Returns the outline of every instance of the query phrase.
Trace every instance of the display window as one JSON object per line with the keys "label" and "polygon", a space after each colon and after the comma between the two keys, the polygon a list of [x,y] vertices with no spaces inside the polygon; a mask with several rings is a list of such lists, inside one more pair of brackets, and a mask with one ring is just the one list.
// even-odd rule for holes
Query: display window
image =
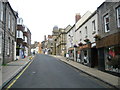
{"label": "display window", "polygon": [[120,45],[115,46],[107,47],[105,50],[105,70],[115,72],[120,73]]}
{"label": "display window", "polygon": [[88,64],[89,63],[88,54],[88,50],[84,50],[83,53],[84,54],[83,61],[84,59],[84,64]]}

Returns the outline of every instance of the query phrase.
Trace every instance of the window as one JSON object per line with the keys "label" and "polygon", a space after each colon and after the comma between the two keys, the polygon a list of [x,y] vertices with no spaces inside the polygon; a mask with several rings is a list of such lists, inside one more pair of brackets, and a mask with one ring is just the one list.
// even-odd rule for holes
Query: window
{"label": "window", "polygon": [[117,9],[117,26],[120,27],[120,5]]}
{"label": "window", "polygon": [[11,29],[13,33],[14,31],[14,18],[12,18],[12,26]]}
{"label": "window", "polygon": [[120,64],[119,66],[120,60],[120,45],[117,45],[115,46],[106,47],[105,50],[105,70],[109,71],[114,72],[120,73]]}
{"label": "window", "polygon": [[8,43],[7,54],[8,56],[10,53],[10,38],[8,38]]}
{"label": "window", "polygon": [[3,5],[4,4],[0,3],[0,10],[1,8],[0,13],[0,20],[3,21]]}
{"label": "window", "polygon": [[20,32],[18,30],[17,32],[17,38],[21,37],[20,36]]}
{"label": "window", "polygon": [[96,20],[92,21],[92,28],[94,32],[96,30],[95,21]]}
{"label": "window", "polygon": [[9,12],[8,19],[8,28],[10,31],[11,19],[11,14]]}
{"label": "window", "polygon": [[88,26],[85,27],[86,35],[88,34],[87,27]]}
{"label": "window", "polygon": [[2,33],[0,33],[0,55],[2,52]]}
{"label": "window", "polygon": [[85,38],[89,37],[87,36],[88,34],[87,25],[85,28],[85,35],[86,33]]}
{"label": "window", "polygon": [[21,31],[17,31],[17,38],[22,38],[23,40],[23,32]]}
{"label": "window", "polygon": [[109,32],[110,31],[109,24],[109,18],[108,14],[104,16],[104,22],[105,28],[105,32]]}

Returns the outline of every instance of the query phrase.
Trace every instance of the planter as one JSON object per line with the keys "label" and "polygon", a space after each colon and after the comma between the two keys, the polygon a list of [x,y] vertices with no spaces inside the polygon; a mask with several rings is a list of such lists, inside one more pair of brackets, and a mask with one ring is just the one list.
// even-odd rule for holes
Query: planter
{"label": "planter", "polygon": [[78,45],[81,46],[84,44],[80,42]]}
{"label": "planter", "polygon": [[102,38],[98,35],[95,35],[94,37],[96,42],[97,41],[101,39]]}
{"label": "planter", "polygon": [[90,40],[88,39],[83,40],[86,42],[90,42]]}

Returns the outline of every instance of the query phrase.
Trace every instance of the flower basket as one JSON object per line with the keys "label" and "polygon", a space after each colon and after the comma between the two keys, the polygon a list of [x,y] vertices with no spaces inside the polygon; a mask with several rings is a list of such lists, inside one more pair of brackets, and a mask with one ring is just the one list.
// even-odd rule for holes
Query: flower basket
{"label": "flower basket", "polygon": [[74,45],[75,48],[77,48],[77,45]]}
{"label": "flower basket", "polygon": [[101,39],[102,38],[98,35],[95,35],[94,37],[96,41]]}
{"label": "flower basket", "polygon": [[88,39],[83,40],[86,42],[87,42],[91,41]]}
{"label": "flower basket", "polygon": [[22,49],[18,46],[16,46],[16,49]]}
{"label": "flower basket", "polygon": [[77,45],[82,46],[84,44],[81,42]]}

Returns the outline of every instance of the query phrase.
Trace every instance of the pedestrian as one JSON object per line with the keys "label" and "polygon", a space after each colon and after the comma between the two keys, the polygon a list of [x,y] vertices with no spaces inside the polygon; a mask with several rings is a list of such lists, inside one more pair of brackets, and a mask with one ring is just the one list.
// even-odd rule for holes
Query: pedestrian
{"label": "pedestrian", "polygon": [[69,54],[67,52],[66,56],[66,60],[69,61]]}

